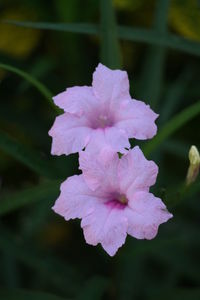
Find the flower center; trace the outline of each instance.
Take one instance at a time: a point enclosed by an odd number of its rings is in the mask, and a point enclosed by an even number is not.
[[[128,201],[125,195],[120,195],[118,199],[119,202],[125,205],[129,202]]]
[[[91,128],[96,129],[100,128],[104,129],[104,128],[113,126],[114,122],[112,115],[109,112],[105,111],[99,111],[101,112],[97,112],[93,114],[92,113],[89,119]]]
[[[100,115],[97,122],[99,123],[99,127],[102,128],[103,128],[107,127],[109,123],[108,116],[104,115]]]
[[[112,208],[123,209],[125,208],[128,203],[128,200],[125,195],[116,195],[118,196],[114,196],[112,200],[109,201],[105,204]]]

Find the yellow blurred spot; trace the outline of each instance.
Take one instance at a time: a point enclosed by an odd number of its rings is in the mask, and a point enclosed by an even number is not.
[[[113,2],[115,6],[116,7],[123,10],[135,10],[139,8],[144,2],[145,1],[137,0],[133,0],[135,1],[129,0],[114,0]]]
[[[169,2],[169,26],[177,31],[181,35],[187,38],[192,39],[198,41],[200,40],[200,2],[196,0],[173,0]],[[115,7],[123,11],[138,13],[140,15],[136,17],[140,17],[143,13],[147,25],[150,18],[151,14],[148,14],[149,8],[154,15],[157,0],[148,0],[150,1],[142,0],[113,0]],[[130,24],[134,26],[135,22],[135,16]]]
[[[123,204],[127,204],[128,202],[128,201],[125,195],[121,195],[119,198],[119,202]]]
[[[43,243],[50,246],[50,245],[53,246],[58,244],[62,242],[63,241],[67,241],[70,236],[70,232],[69,227],[70,226],[66,225],[66,222],[62,223],[53,222],[53,223],[48,224],[41,233],[41,235],[40,237]]]
[[[15,57],[23,58],[28,56],[36,46],[39,40],[41,33],[39,30],[35,30],[27,28],[19,27],[4,23],[0,23],[0,51],[6,53]],[[3,12],[0,16],[0,20],[35,20],[35,15],[33,11],[27,11],[23,9],[16,9],[14,10],[7,10]]]
[[[171,3],[169,15],[169,20],[172,25],[177,31],[179,33],[185,37],[188,38],[195,40],[200,40],[200,3],[196,0],[175,0],[171,2]]]

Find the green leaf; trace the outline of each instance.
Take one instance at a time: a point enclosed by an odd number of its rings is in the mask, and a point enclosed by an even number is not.
[[[200,56],[200,43],[191,41],[174,34],[169,34],[171,33],[165,34],[156,32],[154,29],[150,29],[133,28],[126,26],[118,26],[118,29],[119,37],[125,40],[127,40],[137,42],[141,42],[149,44],[157,45],[167,47],[176,50],[182,51],[191,54],[195,55]]]
[[[5,300],[28,300],[26,299],[33,300],[67,300],[66,298],[62,298],[57,296],[46,293],[35,291],[31,291],[19,289],[7,289],[1,288],[0,291],[0,299]]]
[[[165,47],[157,45],[152,45],[147,48],[146,58],[145,57],[142,69],[140,81],[140,90],[138,95],[140,99],[148,99],[148,103],[155,109],[159,100],[161,91],[162,89],[164,73],[165,65],[165,60],[167,52]],[[169,0],[161,0],[157,2],[157,6],[154,19],[154,24],[155,32],[163,34],[166,34],[167,30],[167,20],[168,12]]]
[[[52,93],[40,82],[35,78],[29,74],[17,68],[6,64],[0,63],[0,68],[9,71],[18,75],[27,81],[33,86],[44,96],[48,103],[56,112],[60,113],[62,111],[54,105],[52,98]]]
[[[55,197],[53,198],[54,195],[51,195],[42,199],[42,200],[37,202],[32,205],[31,204],[31,209],[26,209],[26,214],[21,223],[20,229],[20,233],[22,237],[26,240],[29,240],[41,233],[41,228],[47,227],[46,226],[50,219],[52,214],[52,210],[50,209],[55,201],[57,197],[57,193],[55,193]]]
[[[24,145],[21,144],[17,141],[4,132],[0,131],[0,149],[2,150],[16,159],[37,173],[43,176],[54,179],[61,178],[62,176],[55,166],[43,157],[38,153],[28,148]]]
[[[178,155],[176,156],[185,160],[187,157],[189,149],[189,147],[188,143],[181,141],[180,141],[176,139],[169,139],[163,144],[164,148],[164,150],[168,152],[173,154],[174,155]]]
[[[165,33],[167,30],[168,16],[168,12],[169,8],[170,0],[157,0],[156,7],[157,5],[155,12],[154,23],[154,27],[157,32],[161,32]]]
[[[166,52],[167,49],[157,45],[152,45],[154,46],[150,46],[147,50],[146,56],[144,59],[141,76],[140,77],[140,81],[138,89],[137,97],[149,103],[150,105],[153,109],[157,109],[156,105],[160,97],[161,90],[162,90],[164,71],[165,64]]]
[[[95,34],[99,34],[100,31],[98,25],[85,23],[57,23],[41,22],[37,22],[19,21],[9,20],[5,20],[4,23],[12,24],[17,26],[36,29],[41,29],[58,31],[62,31],[76,33],[87,34],[91,34],[91,35]]]
[[[144,148],[144,153],[148,156],[153,151],[164,141],[170,136],[183,126],[188,122],[199,114],[200,114],[200,101],[188,107],[181,112],[176,115],[169,121],[167,123],[158,133],[155,137],[155,138],[148,142],[146,146]]]
[[[3,196],[1,196],[0,207],[0,214],[1,216],[25,206],[40,201],[44,201],[46,198],[49,201],[56,199],[57,195],[58,195],[60,182],[56,181],[50,181],[36,186],[24,189],[23,190],[7,194]]]
[[[180,36],[171,33],[165,34],[157,32],[153,29],[134,28],[127,26],[117,26],[118,37],[122,39],[137,42],[141,42],[143,43],[162,46],[181,51],[191,54],[195,55],[200,56],[200,43],[198,42],[191,41]],[[78,33],[96,35],[100,35],[101,31],[98,25],[94,24],[90,24],[84,23],[83,24],[77,23],[60,23],[38,22],[25,22],[27,21],[22,22],[11,20],[5,22],[11,24],[18,26],[39,29],[63,31]]]
[[[47,57],[43,56],[40,59],[40,57],[36,59],[33,63],[32,65],[31,63],[27,69],[27,72],[33,76],[39,79],[41,79],[44,75],[48,75],[49,72],[52,71],[56,64],[52,59],[52,58]],[[23,93],[31,86],[30,82],[26,81],[23,81],[19,86],[19,90],[22,94]]]
[[[166,92],[166,95],[162,103],[161,111],[159,119],[159,122],[163,124],[169,119],[173,113],[179,106],[182,99],[183,98],[194,73],[194,68],[190,66],[189,67],[187,66],[176,80],[171,83]]]
[[[101,37],[102,41],[101,46],[101,54],[102,62],[107,66],[114,69],[115,68],[120,68],[121,66],[121,59],[120,48],[118,40],[117,31],[117,26],[116,22],[114,9],[112,5],[112,1],[110,0],[100,0],[101,8]]]

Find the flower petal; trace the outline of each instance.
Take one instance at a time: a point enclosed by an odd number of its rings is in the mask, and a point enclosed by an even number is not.
[[[100,187],[102,190],[112,192],[118,189],[119,184],[117,171],[118,167],[119,159],[117,153],[112,152],[108,151],[102,151],[100,155],[99,155],[94,152],[90,152],[86,150],[79,153],[79,160],[80,168],[83,172],[84,179],[89,187],[93,190],[95,190]]]
[[[153,239],[157,234],[159,225],[167,221],[174,216],[168,212],[165,205],[160,199],[155,197],[153,194],[145,192],[139,192],[135,194],[133,199],[129,200],[129,205],[125,208],[124,212],[128,219],[128,234],[138,239]]]
[[[52,144],[52,148],[51,153],[57,155],[75,153],[80,151],[89,143],[90,137],[92,133],[92,129],[88,127],[87,119],[83,116],[79,118],[79,117],[66,113],[65,113],[57,117],[52,127],[49,132],[49,134],[53,139]]]
[[[115,114],[115,127],[124,130],[127,134],[129,138],[133,138],[140,139],[142,140],[151,138],[155,135],[157,131],[157,127],[155,123],[155,121],[158,116],[157,114],[152,111],[150,107],[143,102],[142,101],[134,100],[124,101],[121,105],[121,109],[116,108],[114,112]]]
[[[105,129],[105,137],[106,143],[110,145],[113,151],[119,152],[123,153],[126,152],[125,148],[130,148],[130,144],[128,138],[128,137],[124,130],[121,130],[117,128],[113,127],[109,127]]]
[[[53,99],[56,105],[63,109],[66,112],[80,116],[85,112],[89,112],[98,104],[96,99],[93,93],[92,87],[86,86],[76,86],[71,88],[70,88],[54,97]]]
[[[77,218],[81,218],[88,215],[94,211],[96,205],[99,205],[99,203],[104,202],[105,195],[99,192],[94,192],[89,189],[84,180],[82,175],[77,175],[70,177],[65,181],[61,184],[61,192],[59,197],[56,201],[52,209],[57,213],[62,216],[67,220]]]
[[[107,189],[114,190],[119,190],[119,185],[118,168],[119,160],[118,156],[117,151],[123,152],[127,151],[123,148],[118,146],[117,143],[122,144],[125,146],[129,147],[129,143],[127,138],[127,145],[123,135],[114,128],[109,128],[105,130],[95,130],[85,151],[80,153],[79,158],[80,169],[83,171],[83,175],[89,187],[94,190],[101,186],[102,188]]]
[[[152,161],[148,161],[144,156],[142,152],[138,146],[136,146],[120,159],[118,172],[119,174],[120,188],[122,193],[126,193],[128,196],[133,194],[137,191],[140,190],[144,191],[148,191],[150,186],[154,185],[155,183],[158,172],[158,168],[156,164]]]
[[[115,255],[119,247],[120,247],[125,243],[127,227],[128,226],[127,222],[127,218],[123,214],[123,210],[113,208],[113,209],[106,205],[100,205],[95,207],[94,211],[89,215],[83,218],[81,222],[81,227],[83,228],[85,239],[87,243],[95,246],[100,243],[106,252],[111,256]]]
[[[125,132],[121,130],[114,127],[107,127],[109,128],[101,129],[97,129],[93,130],[92,135],[88,144],[87,149],[88,152],[100,154],[103,150],[104,153],[105,151],[126,153],[128,151],[124,148],[130,148],[130,144],[127,136]]]
[[[112,70],[101,64],[99,64],[96,69],[96,70],[93,75],[93,82],[92,84],[95,96],[101,101],[104,102],[115,100],[119,98],[125,98],[130,97],[129,92],[129,83],[128,79],[127,72],[119,70]]]

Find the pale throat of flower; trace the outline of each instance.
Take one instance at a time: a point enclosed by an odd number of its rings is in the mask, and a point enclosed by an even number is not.
[[[91,128],[96,129],[100,128],[104,129],[108,127],[112,127],[114,123],[114,117],[111,112],[104,109],[99,110],[101,111],[94,112],[96,111],[92,112],[91,113],[88,117],[88,118]]]
[[[103,128],[107,127],[108,119],[109,118],[105,115],[100,115],[98,119],[99,123],[99,127]]]
[[[125,205],[128,204],[128,200],[126,196],[124,195],[120,195],[118,199],[119,202]]]
[[[109,116],[105,114],[100,114],[98,117],[98,121],[97,121],[99,129],[100,128],[104,128],[109,127],[113,125],[113,121],[111,117],[112,116]]]

